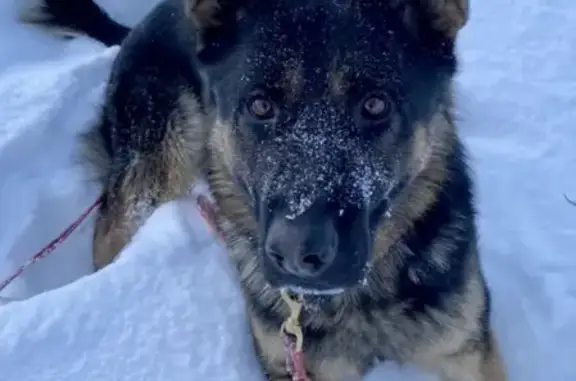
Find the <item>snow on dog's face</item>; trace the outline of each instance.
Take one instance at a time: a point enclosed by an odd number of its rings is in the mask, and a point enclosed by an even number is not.
[[[216,104],[217,123],[214,141],[222,153],[223,161],[235,183],[246,195],[257,224],[261,268],[269,284],[310,293],[333,293],[361,284],[369,267],[376,235],[397,194],[411,177],[426,153],[426,143],[415,144],[419,129],[424,128],[444,104],[449,81],[455,69],[452,40],[447,30],[434,27],[442,15],[438,13],[426,23],[419,22],[438,10],[407,5],[400,1],[354,0],[255,1],[238,13],[226,36],[199,56],[211,65],[207,71]]]

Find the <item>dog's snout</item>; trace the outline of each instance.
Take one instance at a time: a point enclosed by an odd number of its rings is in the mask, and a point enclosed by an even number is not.
[[[318,276],[332,264],[336,256],[337,246],[337,234],[331,221],[323,221],[313,226],[305,223],[300,223],[278,216],[272,222],[265,243],[265,253],[280,271],[297,277],[308,278]]]

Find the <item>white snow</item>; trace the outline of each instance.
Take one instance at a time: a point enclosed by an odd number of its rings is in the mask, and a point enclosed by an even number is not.
[[[459,47],[463,64],[458,81],[461,131],[469,148],[476,178],[483,264],[493,293],[495,326],[512,381],[576,381],[576,208],[565,201],[563,193],[576,200],[576,3],[572,0],[472,1],[472,19],[462,34]],[[159,208],[128,245],[119,260],[99,273],[91,274],[90,256],[93,219],[89,217],[71,237],[48,257],[30,268],[0,295],[17,301],[0,306],[0,381],[20,381],[261,380],[249,338],[238,287],[223,250],[208,231],[189,200],[177,200]],[[74,134],[84,130],[93,119],[116,48],[107,49],[87,37],[65,42],[14,21],[21,0],[0,1],[0,281],[14,272],[30,256],[56,236],[96,199],[99,191],[89,180],[89,175],[75,164]],[[119,20],[133,26],[157,0],[100,1]],[[365,380],[417,380],[435,378],[388,364],[375,369]]]

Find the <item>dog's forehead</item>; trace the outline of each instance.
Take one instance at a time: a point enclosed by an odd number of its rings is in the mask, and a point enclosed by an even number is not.
[[[279,83],[289,77],[292,86],[301,85],[301,80],[306,80],[313,84],[323,83],[340,88],[345,84],[344,77],[375,76],[379,73],[385,72],[395,65],[394,56],[397,52],[393,23],[388,17],[367,14],[367,9],[359,1],[341,0],[284,1],[280,0],[267,7],[265,12],[258,15],[251,44],[248,54],[248,80],[260,77],[264,82]]]

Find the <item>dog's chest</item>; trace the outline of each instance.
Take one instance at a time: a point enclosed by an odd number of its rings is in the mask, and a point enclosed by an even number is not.
[[[355,335],[350,335],[349,331],[343,330],[340,334],[310,335],[304,334],[304,360],[305,366],[310,375],[311,381],[360,381],[365,373],[373,366],[376,354],[372,344],[365,341]],[[288,376],[286,365],[287,354],[285,345],[279,331],[271,329],[259,323],[257,319],[252,319],[252,330],[263,368],[271,375]],[[272,376],[271,381],[276,379]]]

